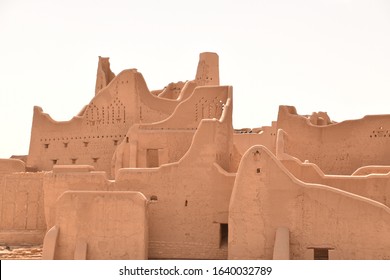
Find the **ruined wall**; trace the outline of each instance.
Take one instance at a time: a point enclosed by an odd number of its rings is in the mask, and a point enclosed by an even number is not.
[[[183,82],[179,82],[175,83],[171,83],[166,86],[162,91],[157,94],[156,95],[161,98],[174,99],[178,99],[185,85],[185,83]]]
[[[205,52],[201,54],[200,52],[198,65],[195,77],[195,79],[190,81],[184,82],[171,83],[166,86],[162,89],[156,90],[152,90],[151,93],[156,96],[163,98],[182,100],[184,100],[189,97],[193,90],[197,86],[220,86],[219,73],[219,59],[218,54],[209,52]]]
[[[47,172],[43,179],[43,185],[45,206],[44,204],[47,228],[50,229],[55,223],[55,209],[58,198],[66,191],[105,191],[109,190],[110,181],[108,181],[105,172],[94,172],[91,167],[86,169],[86,166],[55,166],[52,172]]]
[[[24,172],[26,169],[25,164],[23,161],[16,159],[0,159],[0,180],[1,182],[1,177],[7,174],[9,174],[15,172]]]
[[[95,96],[99,91],[105,87],[115,78],[115,74],[111,71],[110,67],[109,58],[99,56],[99,60],[98,65],[96,82],[95,91]]]
[[[256,145],[263,145],[268,148],[271,152],[275,153],[276,131],[276,122],[272,122],[272,126],[267,126],[258,128],[250,129],[245,129],[235,130],[233,137],[234,144],[242,156],[250,147]]]
[[[51,170],[55,164],[85,164],[92,165],[98,170],[105,171],[110,177],[112,157],[118,145],[124,138],[129,129],[133,124],[144,123],[151,123],[165,119],[170,116],[179,103],[189,97],[192,92],[197,85],[219,85],[219,76],[218,55],[213,53],[201,53],[195,81],[183,83],[178,83],[180,89],[172,90],[178,94],[177,99],[160,98],[150,92],[141,74],[134,69],[125,70],[116,76],[110,70],[108,58],[99,58],[96,87],[96,95],[91,101],[79,114],[69,121],[59,122],[55,121],[38,107],[34,107],[34,112],[29,155],[27,161],[27,167],[37,170]],[[166,96],[173,98],[177,96]]]
[[[290,174],[284,166],[265,148],[261,146],[253,146],[243,157],[238,170],[229,208],[229,259],[272,259],[276,230],[280,227],[287,227],[290,232],[290,259],[313,259],[313,248],[322,248],[329,249],[330,259],[390,259],[390,209],[384,205],[366,198],[323,185],[303,183]]]
[[[118,148],[115,154],[114,159],[115,170],[125,167],[157,167],[163,164],[175,162],[181,159],[190,146],[194,134],[201,120],[214,118],[220,119],[228,98],[231,94],[228,87],[214,87],[197,87],[192,94],[191,97],[179,104],[171,116],[162,121],[150,124],[135,125],[130,129],[125,138]]]
[[[43,173],[12,173],[3,176],[0,180],[0,243],[9,245],[32,244],[41,244],[46,228],[43,204],[43,196],[42,183]]]
[[[110,175],[112,157],[117,146],[123,139],[131,125],[144,122],[148,123],[164,119],[170,115],[180,101],[159,98],[150,94],[142,75],[135,70],[125,70],[115,77],[109,85],[101,90],[92,100],[80,116],[76,116],[72,120],[64,122],[56,122],[48,115],[43,113],[41,108],[35,106],[33,121],[29,154],[27,163],[28,167],[33,167],[39,170],[51,170],[54,164],[87,164],[92,165],[98,170],[106,171]]]
[[[286,132],[285,141],[285,153],[286,153],[303,161],[308,160],[316,164],[327,174],[337,174],[350,175],[357,169],[362,166],[371,165],[390,165],[390,115],[385,115],[367,116],[358,120],[350,120],[338,123],[325,125],[313,125],[308,118],[298,115],[294,107],[284,106],[280,106],[277,124],[278,129],[282,129]]]
[[[142,169],[119,169],[113,189],[118,190],[129,190],[138,191],[142,193],[153,202],[149,209],[149,258],[214,259],[225,259],[227,255],[227,229],[228,205],[235,174],[227,172],[233,149],[231,119],[231,102],[229,99],[220,120],[212,120],[208,119],[202,120],[195,134],[190,148],[183,158],[176,163],[166,164],[158,168]]]
[[[45,239],[43,251],[44,259],[57,259],[66,260],[70,259],[111,260],[147,259],[148,230],[147,227],[147,200],[142,194],[135,192],[102,192],[90,191],[86,192],[76,191],[70,191],[62,194],[56,204],[56,211],[55,226],[48,233]]]

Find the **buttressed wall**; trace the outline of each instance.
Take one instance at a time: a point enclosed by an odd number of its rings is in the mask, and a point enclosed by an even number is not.
[[[358,175],[353,176],[341,175],[325,175],[319,168],[319,167],[312,163],[304,163],[291,159],[289,160],[281,160],[281,162],[295,177],[304,182],[309,183],[321,184],[326,185],[371,199],[384,204],[390,207],[390,173],[380,174]]]
[[[228,86],[228,98],[220,119],[205,119],[201,121],[188,151],[178,162],[163,165],[158,168],[138,169],[119,169],[114,186],[115,190],[132,190],[141,192],[152,201],[149,210],[149,258],[225,259],[227,255],[227,230],[228,206],[235,175],[236,174],[227,172],[233,163],[233,151],[231,115],[232,111],[231,88]]]
[[[181,101],[181,99],[173,100],[165,98],[161,98],[151,94],[141,74],[134,69],[124,70],[115,77],[109,67],[108,59],[99,58],[96,89],[96,95],[86,107],[76,116],[69,121],[59,122],[55,121],[39,107],[34,107],[34,113],[29,152],[27,163],[29,167],[38,170],[51,170],[54,164],[87,164],[92,165],[98,170],[106,171],[110,175],[112,157],[117,146],[124,138],[128,130],[133,124],[142,123],[150,123],[166,119]],[[207,53],[200,55],[201,59],[197,74],[197,83],[210,84],[219,83],[218,68],[218,58],[216,54]],[[189,97],[197,84],[188,81],[181,91],[181,98]]]
[[[331,259],[390,259],[390,209],[382,204],[366,198],[323,185],[304,183],[298,180],[263,146],[255,146],[248,150],[242,159],[239,167],[231,198],[229,212],[229,259],[272,259],[277,229],[286,227],[289,231],[289,255],[291,259],[313,259],[313,250],[327,250]]]
[[[157,167],[163,164],[175,162],[182,158],[187,151],[191,144],[192,139],[202,119],[220,119],[224,110],[229,95],[229,88],[220,86],[209,86],[207,87],[197,87],[193,92],[191,97],[179,104],[171,116],[166,119],[166,120],[150,124],[139,124],[132,127],[127,134],[126,137],[116,151],[114,158],[114,164],[115,170],[126,167]]]
[[[20,159],[0,159],[0,244],[41,244],[44,237],[43,259],[251,259],[310,259],[317,258],[344,259],[390,259],[390,149],[390,117],[385,115],[338,123],[332,122],[326,113],[320,112],[305,116],[299,116],[293,106],[280,106],[277,122],[265,127],[232,130],[232,87],[219,85],[218,54],[202,52],[194,80],[170,83],[164,89],[149,91],[141,74],[134,69],[124,70],[116,76],[110,69],[109,59],[100,57],[97,72],[95,95],[87,106],[70,121],[56,122],[39,107],[34,107],[29,156],[15,156]]]
[[[390,165],[390,149],[388,149],[390,138],[390,115],[383,115],[367,116],[358,120],[351,120],[330,124],[327,120],[325,124],[315,125],[308,118],[298,115],[295,108],[290,106],[280,106],[277,124],[277,129],[283,129],[286,133],[284,141],[284,152],[303,161],[307,160],[316,164],[327,174],[339,174],[350,175],[357,169],[362,166],[371,165]]]

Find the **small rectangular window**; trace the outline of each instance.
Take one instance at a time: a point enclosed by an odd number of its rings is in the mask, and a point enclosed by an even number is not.
[[[314,260],[329,260],[329,249],[327,248],[314,248]]]
[[[228,244],[228,224],[220,224],[220,247],[226,247]]]
[[[159,166],[159,156],[158,149],[147,149],[147,166],[148,168],[157,167]]]

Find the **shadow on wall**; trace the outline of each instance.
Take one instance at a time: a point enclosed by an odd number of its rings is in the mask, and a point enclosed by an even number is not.
[[[278,228],[283,227],[288,228],[290,232],[290,259],[312,259],[315,252],[320,254],[326,249],[331,259],[390,259],[390,209],[382,204],[363,197],[323,185],[306,183],[298,180],[263,146],[254,146],[246,152],[240,163],[233,190],[229,210],[229,259],[272,259],[276,232]]]
[[[184,156],[176,163],[164,164],[158,168],[136,169],[119,169],[113,189],[122,191],[131,190],[141,192],[148,198],[156,202],[149,207],[149,258],[190,259],[227,259],[226,237],[227,231],[228,206],[235,175],[227,172],[233,162],[232,154],[233,150],[231,118],[231,98],[228,98],[225,109],[220,119],[203,119],[195,133],[190,147]],[[225,87],[228,92],[231,97],[231,87]]]

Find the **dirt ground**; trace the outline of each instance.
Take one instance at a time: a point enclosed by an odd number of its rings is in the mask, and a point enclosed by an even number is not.
[[[10,259],[19,260],[37,260],[42,259],[42,246],[0,246],[0,260],[12,260]]]

